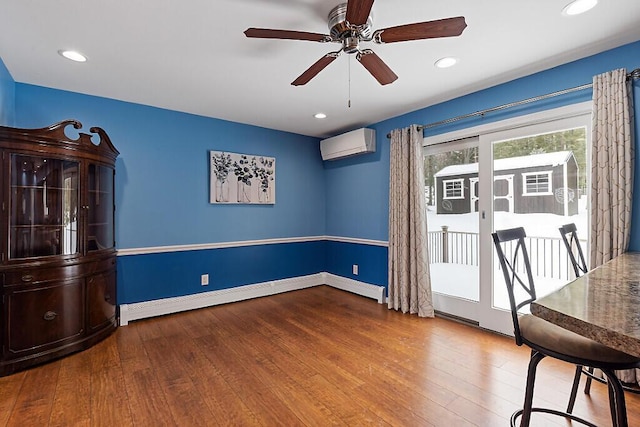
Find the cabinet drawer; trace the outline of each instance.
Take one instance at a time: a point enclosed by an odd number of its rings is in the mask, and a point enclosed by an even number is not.
[[[45,350],[49,347],[60,346],[65,340],[72,340],[83,334],[84,316],[83,310],[84,292],[84,287],[81,280],[76,280],[53,286],[36,288],[31,287],[20,290],[15,290],[6,294],[6,320],[5,333],[6,339],[5,348],[9,357],[15,357],[27,353],[34,353]]]
[[[5,273],[5,279],[4,283],[7,285],[23,285],[54,281],[62,281],[66,279],[72,279],[81,274],[81,265],[78,264],[61,267],[62,268],[26,268]]]

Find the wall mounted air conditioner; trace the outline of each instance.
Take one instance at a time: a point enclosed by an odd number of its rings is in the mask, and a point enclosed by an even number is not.
[[[365,153],[370,153],[375,152],[376,148],[375,135],[375,130],[366,128],[362,128],[330,138],[321,141],[320,145],[322,160],[334,160]]]

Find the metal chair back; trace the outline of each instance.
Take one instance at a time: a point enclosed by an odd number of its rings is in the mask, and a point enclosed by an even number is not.
[[[529,257],[525,242],[526,233],[523,227],[513,228],[514,229],[499,230],[495,231],[492,235],[496,251],[507,288],[509,298],[514,330],[515,339],[518,346],[523,344],[522,338],[520,333],[518,313],[521,308],[528,305],[537,298],[535,287],[532,275]],[[518,292],[518,288],[524,290],[524,294]]]
[[[570,260],[574,269],[575,276],[579,277],[587,272],[588,270],[583,252],[578,238],[576,226],[573,222],[560,227],[559,230]]]

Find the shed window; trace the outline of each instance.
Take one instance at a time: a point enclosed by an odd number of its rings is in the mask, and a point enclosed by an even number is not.
[[[452,180],[443,180],[444,192],[444,199],[464,199],[464,192],[463,179],[454,179]]]
[[[551,179],[552,171],[545,171],[543,172],[527,173],[523,173],[523,195],[552,195],[551,186]]]

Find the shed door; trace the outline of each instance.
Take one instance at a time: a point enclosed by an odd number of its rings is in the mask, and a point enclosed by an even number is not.
[[[514,213],[514,175],[494,175],[494,212],[505,212]]]
[[[470,212],[478,212],[478,202],[479,198],[478,193],[478,186],[479,180],[476,176],[476,178],[470,178]]]

